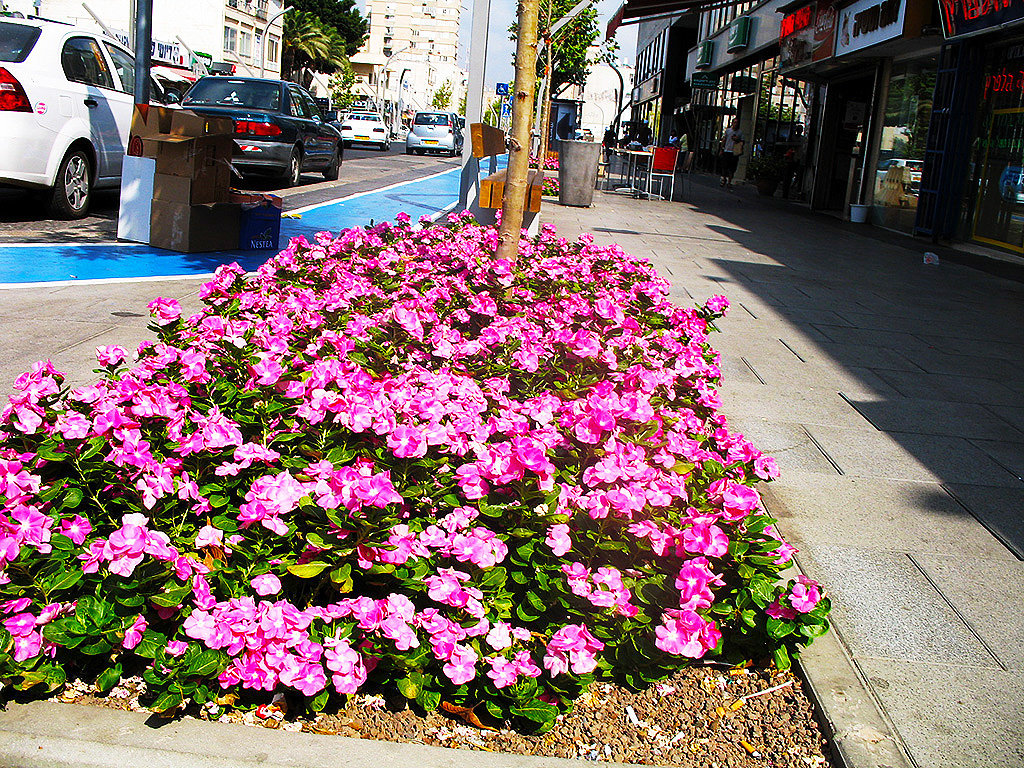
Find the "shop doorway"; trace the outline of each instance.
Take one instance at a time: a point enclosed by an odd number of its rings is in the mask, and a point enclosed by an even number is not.
[[[867,138],[870,134],[870,119],[875,83],[874,73],[869,76],[830,82],[827,87],[813,196],[813,208],[845,212],[850,202],[860,202],[864,162],[868,154]]]

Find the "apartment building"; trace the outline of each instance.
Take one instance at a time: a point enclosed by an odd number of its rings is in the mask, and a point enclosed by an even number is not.
[[[396,118],[402,114],[429,107],[434,93],[449,82],[452,92],[451,110],[456,111],[466,88],[466,72],[458,67],[458,48],[461,0],[367,0],[368,40],[352,59],[357,78],[356,92],[373,100],[386,115]]]
[[[153,0],[153,65],[176,69],[204,71],[204,65],[220,62],[234,67],[238,75],[280,77],[283,0]],[[80,0],[2,0],[8,10],[94,28],[100,27]],[[89,0],[88,5],[102,23],[125,43],[133,26],[130,15],[131,4],[125,0]]]

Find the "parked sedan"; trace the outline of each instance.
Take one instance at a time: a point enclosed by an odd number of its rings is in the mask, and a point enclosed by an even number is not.
[[[231,118],[235,125],[235,150],[233,164],[242,174],[277,176],[287,186],[297,186],[303,171],[320,171],[327,180],[338,179],[343,152],[340,132],[323,119],[313,98],[298,85],[280,80],[214,76],[199,79],[186,94],[181,106],[199,113]]]
[[[383,151],[387,151],[390,147],[391,138],[389,129],[381,117],[377,114],[356,112],[347,115],[340,123],[340,130],[344,146],[350,146],[356,142],[376,144]]]
[[[429,112],[416,112],[406,138],[406,154],[433,152],[449,154],[453,156],[462,153],[463,141],[463,134],[459,117],[453,113],[431,111]]]
[[[134,56],[112,39],[72,25],[38,19],[2,17],[0,25],[0,185],[48,191],[52,212],[61,218],[76,219],[87,215],[94,188],[118,186],[134,103]]]

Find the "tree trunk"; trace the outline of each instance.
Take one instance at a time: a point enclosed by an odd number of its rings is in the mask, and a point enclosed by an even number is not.
[[[517,13],[519,22],[515,68],[514,93],[508,167],[502,205],[502,218],[500,223],[496,258],[513,259],[517,256],[528,193],[527,183],[529,168],[530,128],[536,81],[536,64],[539,6],[539,0],[519,0]]]

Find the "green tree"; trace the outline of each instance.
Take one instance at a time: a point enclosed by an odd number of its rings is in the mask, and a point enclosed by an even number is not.
[[[431,103],[431,108],[439,110],[446,110],[450,109],[452,94],[452,85],[450,81],[445,81],[445,83],[438,87],[435,91]]]
[[[552,45],[553,55],[551,62],[551,92],[555,97],[570,86],[584,87],[593,61],[589,57],[589,50],[600,34],[597,10],[589,6],[560,30]],[[560,20],[576,5],[578,0],[540,0],[540,37],[544,38],[548,29]],[[548,46],[537,60],[537,78],[543,77],[548,55]],[[518,23],[514,23],[509,29],[514,40],[518,30]]]
[[[346,109],[352,104],[356,97],[352,90],[356,80],[355,73],[350,63],[346,60],[345,65],[331,76],[329,83],[329,88],[333,105],[340,109]]]
[[[282,78],[307,85],[313,70],[331,74],[337,72],[348,65],[347,45],[344,39],[333,29],[325,26],[314,15],[301,11],[295,11],[285,15],[282,45]]]
[[[332,30],[340,37],[344,44],[346,57],[354,55],[365,41],[369,30],[368,20],[359,12],[354,0],[289,0],[289,4],[297,11],[309,14],[317,18],[323,26]],[[286,17],[295,12],[290,12]]]
[[[459,114],[464,116],[466,114],[467,106],[467,92],[464,90],[460,99],[458,113]]]

